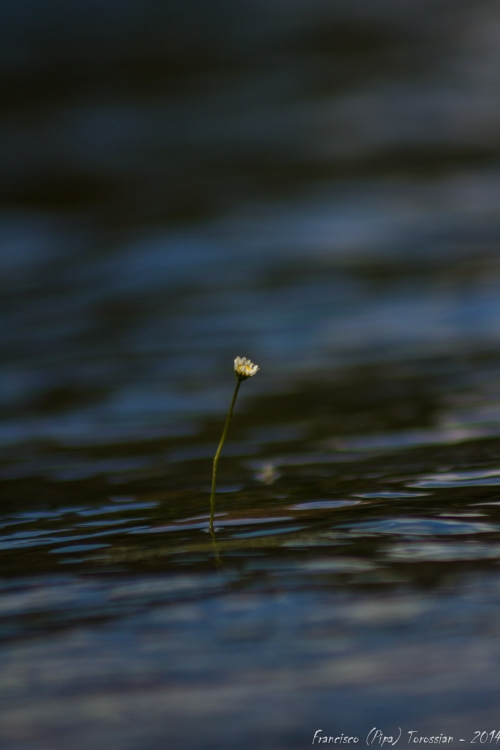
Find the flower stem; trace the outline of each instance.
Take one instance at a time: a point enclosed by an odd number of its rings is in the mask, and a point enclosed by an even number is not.
[[[213,523],[215,510],[215,501],[216,489],[217,471],[218,463],[221,452],[226,439],[227,434],[230,422],[233,415],[233,411],[240,386],[242,381],[238,378],[230,407],[225,424],[221,439],[213,462],[212,487],[210,501],[210,519],[209,528],[210,532],[214,531]]]

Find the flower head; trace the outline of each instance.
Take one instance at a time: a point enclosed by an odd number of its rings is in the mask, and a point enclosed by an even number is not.
[[[244,357],[237,357],[234,361],[234,368],[236,376],[240,381],[244,380],[256,374],[259,369],[259,366],[253,363],[248,359]]]

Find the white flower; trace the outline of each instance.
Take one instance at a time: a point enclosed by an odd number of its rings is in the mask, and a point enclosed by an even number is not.
[[[256,374],[259,369],[259,366],[253,363],[248,359],[244,357],[237,357],[234,361],[234,367],[235,373],[237,378],[241,381],[250,377]]]

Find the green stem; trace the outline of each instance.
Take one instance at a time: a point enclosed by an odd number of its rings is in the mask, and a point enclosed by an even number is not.
[[[230,422],[233,415],[233,411],[242,380],[238,379],[233,396],[231,404],[226,420],[223,432],[213,463],[212,486],[210,501],[210,519],[209,528],[210,532],[214,531],[213,523],[215,510],[215,505],[216,485],[218,461],[226,438]]]

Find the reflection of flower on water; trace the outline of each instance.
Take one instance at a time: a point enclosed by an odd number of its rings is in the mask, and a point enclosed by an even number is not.
[[[269,462],[262,465],[258,471],[255,476],[257,480],[267,485],[271,485],[278,479],[280,475],[272,462]]]
[[[253,363],[248,359],[244,357],[236,357],[234,361],[234,368],[236,376],[239,380],[243,380],[251,377],[256,374],[259,369],[259,366]]]

